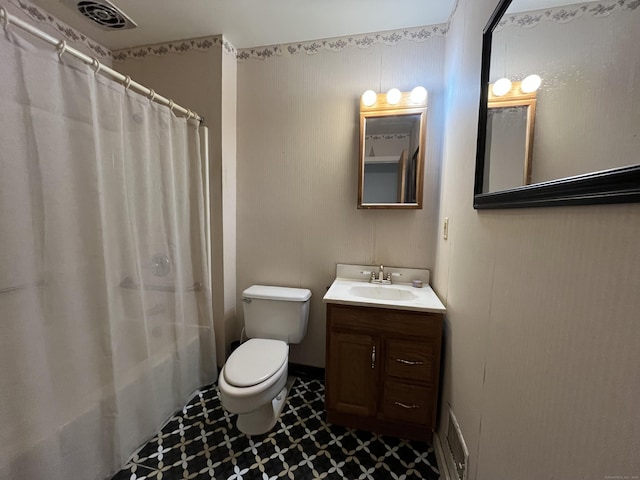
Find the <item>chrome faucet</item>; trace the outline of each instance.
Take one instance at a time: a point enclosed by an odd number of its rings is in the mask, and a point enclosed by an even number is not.
[[[370,283],[383,284],[391,284],[391,273],[387,274],[386,278],[385,279],[384,270],[384,266],[380,265],[379,271],[377,276],[376,278],[375,272],[371,272],[371,274]]]

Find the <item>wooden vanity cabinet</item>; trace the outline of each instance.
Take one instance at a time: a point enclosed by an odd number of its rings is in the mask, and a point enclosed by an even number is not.
[[[443,314],[342,305],[327,303],[327,334],[325,398],[328,422],[414,440],[431,441],[436,422]]]

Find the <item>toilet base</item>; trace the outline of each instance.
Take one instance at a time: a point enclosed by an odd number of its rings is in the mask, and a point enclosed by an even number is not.
[[[239,430],[249,436],[256,435],[261,435],[270,431],[275,425],[286,403],[288,394],[295,381],[295,377],[288,377],[284,387],[272,401],[253,411],[245,414],[239,414],[236,425]]]

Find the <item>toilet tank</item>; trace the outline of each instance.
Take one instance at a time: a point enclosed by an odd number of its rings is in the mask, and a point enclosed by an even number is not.
[[[248,338],[261,338],[282,340],[290,344],[299,343],[305,336],[307,329],[311,291],[307,289],[257,285],[253,285],[242,292],[245,329]]]

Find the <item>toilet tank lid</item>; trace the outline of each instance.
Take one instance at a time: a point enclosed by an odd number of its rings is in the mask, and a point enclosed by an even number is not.
[[[290,301],[303,302],[309,300],[312,294],[310,290],[306,289],[298,288],[271,286],[257,285],[253,285],[243,291],[243,298],[264,299],[286,301]]]

